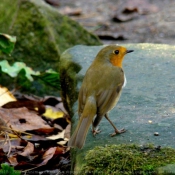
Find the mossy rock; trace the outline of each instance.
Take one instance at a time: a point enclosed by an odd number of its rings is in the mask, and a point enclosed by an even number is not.
[[[175,148],[174,141],[173,143],[175,132],[174,121],[175,113],[174,102],[175,96],[173,95],[175,84],[174,78],[175,56],[175,46],[159,44],[153,44],[146,43],[142,44],[128,44],[122,45],[129,49],[133,49],[134,52],[125,56],[123,66],[127,80],[126,86],[123,90],[121,97],[116,107],[110,111],[109,116],[118,129],[124,128],[128,131],[114,137],[110,137],[109,134],[113,133],[113,129],[107,120],[103,118],[99,125],[101,133],[93,137],[90,128],[83,149],[71,149],[72,155],[71,157],[72,167],[76,173],[80,172],[85,162],[86,164],[85,158],[88,151],[93,149],[96,146],[101,146],[117,144],[130,144],[143,145],[151,143],[155,145],[159,145],[162,147],[170,147]],[[65,105],[72,114],[72,131],[75,129],[79,118],[77,112],[78,107],[77,102],[78,92],[86,71],[99,51],[104,46],[76,46],[65,51],[61,56],[60,72],[61,80],[61,86],[64,91],[63,98]]]
[[[26,62],[27,66],[31,67],[36,70],[44,70],[52,68],[58,71],[60,54],[66,49],[77,44],[94,45],[99,45],[100,43],[99,39],[93,34],[88,32],[81,26],[76,22],[70,19],[69,17],[61,15],[57,10],[48,5],[42,0],[13,0],[13,2],[10,0],[1,0],[0,7],[0,25],[1,27],[0,32],[9,34],[17,37],[17,42],[14,50],[10,57],[5,55],[0,55],[0,60],[6,59],[11,63],[17,61],[21,61]]]
[[[170,172],[174,170],[175,156],[175,149],[171,148],[166,148],[156,147],[152,145],[138,146],[134,144],[130,144],[132,145],[109,145],[96,147],[93,149],[87,152],[84,163],[80,172],[77,172],[77,174],[96,175],[96,174],[109,175],[113,174],[120,175],[146,175],[167,174],[164,172]],[[166,166],[169,167],[160,171],[159,167],[167,165],[168,165],[172,162],[171,166]]]

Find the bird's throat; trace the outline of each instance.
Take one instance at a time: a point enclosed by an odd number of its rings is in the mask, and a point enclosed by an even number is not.
[[[114,57],[113,56],[110,60],[110,62],[115,66],[123,68],[122,67],[122,59],[117,59]]]

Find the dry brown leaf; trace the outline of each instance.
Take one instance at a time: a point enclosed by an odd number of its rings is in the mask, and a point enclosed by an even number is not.
[[[9,157],[8,158],[9,163],[10,161],[10,165],[14,166],[18,165],[18,162],[16,156],[11,156]]]
[[[57,147],[55,153],[55,155],[61,155],[65,153],[65,148],[63,147]]]
[[[57,148],[58,147],[52,147],[50,148],[44,153],[42,157],[43,160],[44,161],[37,165],[39,166],[46,165],[49,160],[53,157]]]
[[[18,155],[20,155],[26,157],[30,155],[32,152],[33,154],[34,148],[34,147],[33,143],[29,142],[28,142],[22,153],[18,153]]]
[[[41,128],[36,130],[32,130],[37,134],[50,134],[54,132],[55,130],[55,128],[51,127],[49,128]]]
[[[6,124],[4,120],[1,118],[0,119],[0,132],[4,131],[4,132],[8,130],[9,129]]]
[[[0,117],[4,120],[7,125],[8,126],[15,130],[20,131],[25,131],[41,129],[48,129],[52,128],[48,125],[46,123],[41,117],[37,115],[33,112],[29,111],[27,108],[23,107],[24,108],[16,108],[8,109],[0,108]]]
[[[2,108],[10,109],[11,108],[18,108],[25,107],[32,111],[34,111],[40,115],[44,113],[45,111],[45,107],[42,102],[34,101],[35,100],[21,99],[23,100],[12,101],[14,102],[9,102],[2,106]]]
[[[20,143],[21,145],[21,139],[17,138],[16,138],[12,140],[10,140],[10,143],[8,142],[7,140],[4,144],[5,138],[0,138],[0,148],[2,148],[5,153],[7,153],[9,149],[9,144],[12,144],[11,145],[11,149],[12,147],[11,152],[16,151],[16,148],[19,147]]]

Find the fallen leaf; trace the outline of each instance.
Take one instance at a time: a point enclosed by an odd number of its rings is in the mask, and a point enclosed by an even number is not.
[[[48,118],[55,119],[60,118],[64,116],[64,113],[56,108],[49,106],[51,107],[47,106],[46,105],[46,110],[44,114],[42,115]]]
[[[68,139],[66,138],[65,137],[65,130],[63,130],[63,131],[59,133],[56,135],[54,135],[47,137],[47,139],[54,140],[58,141],[57,142],[57,144],[61,145],[65,145],[67,143]],[[61,141],[61,139],[62,139],[62,140]]]
[[[46,96],[45,98],[44,96],[43,103],[45,105],[55,107],[57,110],[61,111],[65,114],[68,115],[67,111],[65,109],[61,98],[59,97],[50,96]]]
[[[7,103],[12,101],[16,101],[16,99],[10,91],[5,87],[0,86],[0,107]]]
[[[57,147],[55,153],[55,155],[61,155],[65,153],[65,148],[63,147]]]
[[[5,121],[1,118],[0,119],[0,132],[3,132],[1,131],[5,132],[9,130],[9,128],[7,126]]]
[[[50,148],[43,154],[42,159],[44,161],[37,165],[39,166],[46,165],[49,160],[53,157],[57,148],[58,147],[54,147]]]
[[[30,142],[28,142],[22,153],[18,153],[18,155],[20,155],[26,157],[33,153],[34,149],[34,145]]]
[[[38,134],[45,134],[45,135],[53,133],[56,129],[52,127],[48,128],[40,128],[32,131],[35,133]]]
[[[44,113],[45,113],[45,107],[42,102],[35,101],[31,100],[23,99],[19,99],[16,101],[9,102],[2,106],[2,108],[10,109],[11,108],[18,108],[25,107],[29,109],[30,110],[35,111],[40,115]]]
[[[9,163],[10,161],[10,165],[15,166],[19,163],[18,162],[16,156],[11,156],[9,157],[8,158]]]
[[[63,130],[63,131],[57,134],[58,135],[53,135],[45,138],[48,138],[46,139],[56,140],[60,138],[64,138],[64,134],[65,130]]]
[[[3,146],[2,154],[0,151],[0,156],[1,163],[6,161],[16,169],[23,170],[28,173],[33,169],[37,168],[44,170],[52,168],[60,170],[60,166],[62,167],[62,161],[60,165],[60,159],[61,161],[65,156],[66,160],[69,156],[69,151],[66,146],[57,146],[60,145],[65,145],[68,140],[65,136],[65,127],[68,133],[70,129],[70,118],[64,108],[61,98],[54,97],[42,98],[30,98],[25,99],[20,95],[16,97],[23,99],[18,101],[14,103],[8,103],[2,107],[7,107],[10,109],[0,107],[0,118],[12,132],[7,134],[9,139]],[[34,110],[40,102],[43,106],[49,105],[48,108],[50,109],[51,119],[41,116],[43,117],[38,116]],[[0,143],[4,143],[2,142],[5,141],[4,135],[0,135]],[[18,138],[11,140],[15,136]],[[30,131],[29,135],[26,131]],[[20,107],[24,105],[26,107]],[[1,154],[3,157],[1,159]],[[69,127],[67,127],[69,123]],[[56,164],[53,162],[57,162]],[[65,169],[67,165],[66,163]]]
[[[3,139],[0,139],[1,144],[2,143],[0,146],[6,154],[9,150],[10,143],[11,145],[11,153],[15,152],[16,150],[16,148],[20,146],[21,148],[20,143],[21,145],[21,139],[18,138],[16,139],[11,140],[11,138],[7,143],[7,140],[4,144],[5,138],[1,138]],[[24,148],[23,146],[22,148]]]
[[[7,125],[8,126],[15,130],[20,131],[27,131],[39,129],[48,129],[52,128],[48,125],[46,123],[41,117],[30,111],[26,108],[24,107],[22,108],[14,108],[10,109],[0,108],[0,117],[4,120]]]

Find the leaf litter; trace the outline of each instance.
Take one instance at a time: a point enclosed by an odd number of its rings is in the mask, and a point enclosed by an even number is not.
[[[70,137],[70,120],[69,116],[63,106],[63,104],[60,98],[52,96],[41,98],[34,96],[29,96],[18,93],[16,93],[17,95],[12,96],[10,92],[5,88],[2,92],[4,95],[4,90],[9,94],[9,102],[2,99],[0,94],[1,107],[0,108],[0,163],[6,163],[14,167],[15,170],[19,170],[24,173],[30,174],[34,171],[40,173],[38,172],[43,172],[52,174],[62,172],[60,171],[70,170],[70,160],[69,149],[66,145]]]

